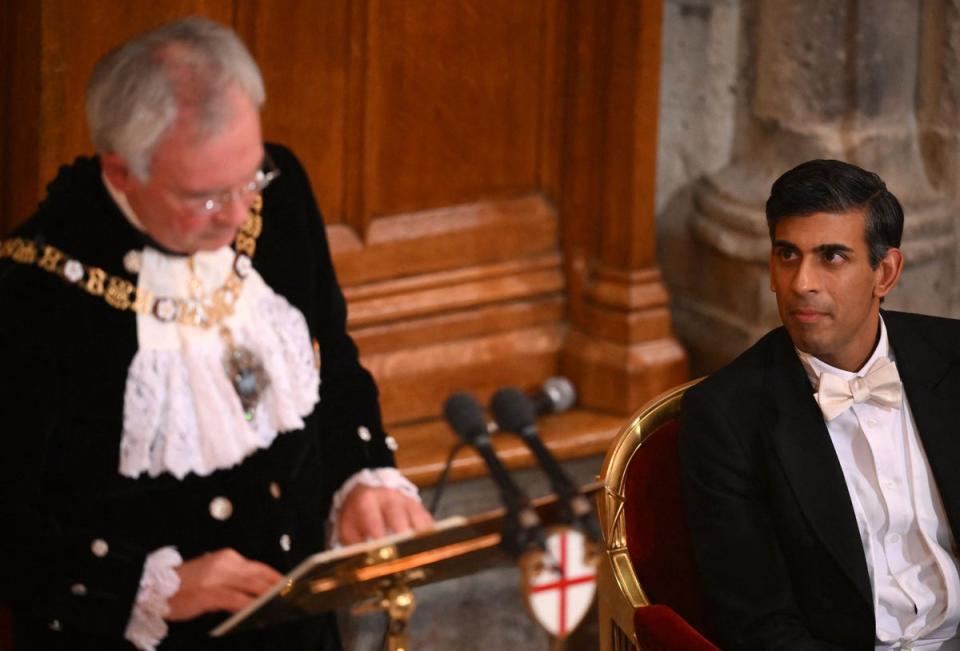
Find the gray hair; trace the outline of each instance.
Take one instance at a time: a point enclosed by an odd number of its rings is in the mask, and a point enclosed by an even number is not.
[[[215,134],[229,117],[225,93],[235,84],[259,109],[265,100],[264,84],[257,64],[239,38],[231,29],[205,18],[189,17],[153,29],[123,44],[102,58],[95,67],[86,91],[86,114],[93,143],[99,153],[113,152],[122,157],[141,181],[147,181],[153,152],[163,135],[173,126],[182,110],[195,111],[199,137]]]

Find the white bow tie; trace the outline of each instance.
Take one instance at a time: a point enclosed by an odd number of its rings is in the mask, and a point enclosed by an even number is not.
[[[901,404],[902,390],[899,374],[894,363],[882,356],[871,367],[864,377],[856,377],[847,381],[833,374],[825,372],[820,375],[818,390],[815,397],[827,422],[831,421],[855,403],[871,402],[887,408],[899,408]]]

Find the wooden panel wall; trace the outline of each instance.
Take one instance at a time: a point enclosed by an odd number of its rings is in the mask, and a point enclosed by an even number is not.
[[[598,452],[623,418],[655,393],[685,379],[685,355],[671,335],[666,296],[654,260],[653,210],[660,19],[660,0],[323,0],[158,0],[154,2],[42,0],[7,0],[0,8],[0,153],[0,235],[27,216],[58,165],[90,150],[82,115],[82,88],[96,58],[133,33],[177,16],[200,13],[234,26],[262,66],[268,93],[264,122],[266,137],[293,145],[307,168],[328,223],[336,266],[350,304],[350,328],[381,387],[385,417],[401,444],[398,461],[418,482],[432,482],[451,439],[438,417],[443,398],[456,389],[470,389],[483,399],[505,383],[531,387],[551,374],[566,373],[582,394],[580,411],[547,421],[548,437],[563,456]],[[506,441],[504,451],[512,465],[526,464],[530,458]],[[481,471],[476,459],[468,456],[458,464],[463,476]]]

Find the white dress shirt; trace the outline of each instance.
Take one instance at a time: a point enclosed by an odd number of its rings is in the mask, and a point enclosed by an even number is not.
[[[900,408],[885,408],[869,402],[856,403],[827,424],[855,512],[872,588],[876,626],[876,649],[960,649],[960,640],[956,639],[960,613],[960,583],[955,542],[915,424],[905,391]],[[884,356],[895,362],[885,326],[881,320],[881,336],[873,354],[858,372],[854,373],[833,367],[808,354],[797,351],[814,387],[818,387],[821,373],[830,373],[846,380],[864,376],[876,360]]]

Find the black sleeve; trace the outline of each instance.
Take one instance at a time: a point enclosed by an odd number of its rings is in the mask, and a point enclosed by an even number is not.
[[[62,436],[70,435],[70,427],[60,410],[70,383],[63,376],[64,358],[71,353],[61,344],[65,329],[76,325],[76,319],[59,308],[61,295],[51,294],[49,285],[34,281],[41,272],[4,261],[0,263],[0,411],[4,419],[0,431],[0,583],[0,602],[11,604],[19,615],[55,630],[92,632],[122,640],[140,580],[146,552],[124,541],[70,523],[61,501],[50,487],[60,484],[49,458]]]
[[[320,401],[316,413],[319,423],[321,453],[325,461],[325,488],[328,494],[334,493],[352,475],[364,468],[393,467],[395,463],[392,451],[388,448],[379,405],[377,386],[371,374],[360,364],[357,347],[346,329],[347,307],[333,266],[323,219],[317,207],[307,175],[295,156],[283,146],[271,145],[268,152],[282,170],[283,189],[299,195],[300,209],[304,211],[313,262],[313,295],[308,298],[307,320],[319,346],[321,363]]]
[[[680,456],[685,510],[696,560],[715,638],[723,649],[778,650],[818,650],[839,648],[813,638],[804,623],[794,597],[790,578],[772,521],[759,454],[739,434],[750,428],[709,397],[703,386],[693,387],[685,396],[681,413]]]

